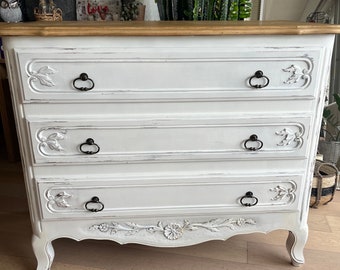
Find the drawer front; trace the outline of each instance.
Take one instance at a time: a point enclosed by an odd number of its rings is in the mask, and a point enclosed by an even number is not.
[[[300,118],[267,118],[263,119],[257,118],[252,119],[236,118],[210,119],[206,118],[194,119],[134,119],[99,121],[62,121],[48,122],[30,121],[29,126],[35,163],[63,162],[72,163],[101,162],[114,162],[141,161],[145,162],[160,161],[222,159],[249,158],[272,158],[305,157],[308,143],[310,118]]]
[[[115,48],[98,51],[87,49],[79,50],[62,49],[56,50],[44,48],[37,53],[29,49],[17,49],[18,66],[21,77],[25,100],[88,100],[99,99],[103,100],[160,99],[199,98],[246,97],[251,98],[268,97],[315,96],[316,86],[318,82],[317,72],[320,55],[320,51],[313,49],[300,51],[292,48],[279,48],[275,50],[252,48],[245,49],[235,48],[171,48],[157,47],[155,48]],[[260,79],[255,75],[257,71],[261,71],[263,75]],[[84,72],[88,76],[81,76]],[[264,88],[256,88],[257,85]]]
[[[297,175],[288,176],[236,177],[201,177],[188,176],[171,178],[171,175],[166,178],[132,179],[115,180],[111,182],[99,179],[94,181],[70,180],[66,182],[39,182],[38,187],[41,200],[43,218],[85,217],[93,217],[93,215],[104,216],[108,215],[113,216],[165,215],[186,213],[197,214],[218,212],[249,211],[260,211],[277,210],[285,211],[297,209],[298,197],[300,190],[301,176]]]

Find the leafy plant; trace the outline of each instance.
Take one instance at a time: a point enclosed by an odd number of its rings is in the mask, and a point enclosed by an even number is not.
[[[229,1],[221,0],[215,0],[213,6],[213,20],[227,20],[229,4]]]
[[[335,115],[330,108],[324,108],[323,117],[326,125],[323,129],[326,133],[329,138],[334,141],[340,141],[340,95],[338,94],[334,94],[335,102],[335,106],[337,107],[337,111]],[[327,129],[327,126],[331,127],[329,128],[331,129]]]
[[[251,11],[252,7],[251,0],[240,0],[239,5],[239,19],[245,19],[250,17],[251,15]]]
[[[155,0],[157,3],[161,20],[243,20],[251,16],[251,0]]]
[[[142,4],[139,1],[131,0],[124,0],[122,1],[121,20],[125,21],[129,21],[136,20],[136,17],[137,19],[139,13],[138,6]]]
[[[238,0],[229,0],[231,1],[229,6],[228,19],[229,20],[238,20],[239,14],[239,5]]]

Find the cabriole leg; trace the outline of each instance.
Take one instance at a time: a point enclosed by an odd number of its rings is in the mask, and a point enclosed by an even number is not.
[[[33,235],[32,240],[32,244],[34,253],[36,257],[38,265],[37,266],[37,270],[50,270],[54,257],[54,250],[51,241],[42,237],[39,237],[35,235]]]
[[[286,242],[286,247],[290,256],[292,265],[295,266],[300,266],[305,262],[303,252],[308,236],[308,229],[306,228],[307,229],[302,229],[294,232],[290,231]]]

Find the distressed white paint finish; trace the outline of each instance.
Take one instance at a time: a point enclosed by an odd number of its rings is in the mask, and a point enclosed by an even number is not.
[[[33,246],[38,262],[38,270],[50,270],[54,255],[52,240],[62,237],[77,239],[108,239],[121,243],[135,243],[163,247],[187,246],[215,239],[225,240],[234,235],[283,229],[290,231],[287,246],[293,265],[304,263],[303,250],[308,234],[307,222],[310,186],[320,124],[324,94],[327,84],[333,39],[333,35],[277,36],[162,37],[63,37],[57,38],[25,37],[6,37],[4,42],[23,162],[33,230]],[[72,83],[84,71],[96,84],[91,91],[77,91]],[[259,69],[270,79],[268,87],[257,89],[249,87],[249,78]],[[78,147],[90,137],[101,147],[96,155],[85,155]],[[254,133],[264,145],[259,151],[248,151],[243,143]],[[97,196],[100,202],[92,201],[89,208],[100,209],[104,205],[103,212],[86,211],[86,204]],[[257,205],[249,207],[241,205],[241,198],[250,191],[254,194],[244,202]],[[259,142],[248,142],[251,147],[261,146]],[[264,80],[258,79],[255,84],[262,84]]]
[[[192,48],[175,48],[170,51],[167,47],[147,48],[102,48],[93,53],[93,49],[71,50],[67,48],[54,49],[48,48],[37,53],[35,49],[28,48],[16,50],[23,79],[29,76],[29,84],[23,86],[26,99],[104,99],[118,100],[116,99],[168,98],[182,99],[186,94],[196,99],[203,95],[231,97],[239,94],[255,96],[257,91],[266,96],[285,96],[289,95],[306,96],[315,94],[315,82],[309,80],[314,68],[314,64],[319,61],[319,52],[312,48],[306,55],[304,50],[291,51],[284,48],[279,49],[273,48],[260,49],[255,53],[248,48]],[[94,88],[86,93],[79,95],[79,91],[72,84],[84,71],[94,83]],[[249,80],[258,70],[262,70],[264,74],[270,81],[268,87],[255,91],[249,85]],[[76,70],[74,66],[83,66],[82,71]],[[292,67],[301,70],[302,74],[298,74]],[[262,78],[253,82],[263,84]],[[78,79],[75,86],[81,83]],[[181,80],[173,79],[181,76]],[[97,72],[99,67],[102,72]]]
[[[204,177],[200,176],[192,177],[184,176],[168,177],[127,179],[123,181],[119,179],[112,179],[104,181],[100,179],[85,182],[82,178],[65,181],[43,182],[39,179],[39,191],[44,219],[56,219],[74,217],[85,217],[89,215],[84,211],[84,205],[96,195],[105,206],[104,210],[98,213],[97,216],[144,216],[151,212],[155,215],[189,214],[193,211],[204,213],[210,213],[215,211],[233,213],[240,211],[240,200],[248,191],[252,191],[254,195],[259,201],[256,207],[250,207],[249,211],[264,212],[269,210],[284,211],[296,209],[298,202],[295,198],[301,191],[302,175],[270,176],[258,176],[251,179],[252,187],[248,187],[249,177],[239,177],[217,176]],[[58,199],[63,199],[62,204],[57,203]],[[252,203],[253,199],[246,200]]]
[[[256,134],[264,146],[257,153],[261,157],[292,156],[307,156],[307,150],[305,141],[309,133],[310,118],[301,118],[296,115],[293,122],[291,118],[285,116],[280,119],[275,118],[251,119],[240,118],[236,116],[224,118],[212,118],[187,116],[187,119],[179,118],[173,118],[157,119],[156,113],[153,118],[125,119],[101,121],[87,120],[57,121],[49,122],[36,119],[29,123],[34,151],[34,158],[37,163],[60,162],[82,163],[92,161],[102,161],[110,159],[112,162],[137,161],[152,162],[170,160],[206,160],[210,158],[222,159],[235,158],[235,153],[240,158],[251,158],[251,152],[246,147],[258,147],[259,142],[246,142],[252,134]],[[100,151],[94,155],[85,155],[81,150],[95,151],[96,146],[86,145],[80,146],[85,143],[88,138],[92,138],[94,142],[100,147]],[[284,130],[289,130],[294,133],[294,137],[290,138]]]

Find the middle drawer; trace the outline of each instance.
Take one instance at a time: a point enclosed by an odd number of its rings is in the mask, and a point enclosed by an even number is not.
[[[244,118],[224,118],[152,119],[122,119],[102,121],[86,120],[49,121],[29,120],[29,126],[35,163],[54,163],[119,162],[140,161],[144,162],[161,161],[218,159],[239,158],[254,158],[254,154],[259,158],[271,157],[275,158],[292,157],[298,158],[305,157],[309,137],[310,117],[290,118],[257,118],[253,117],[248,119]]]

